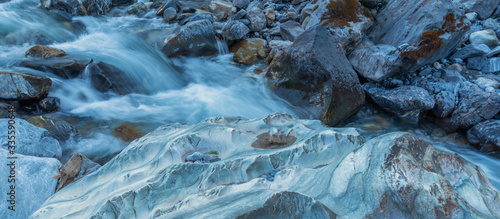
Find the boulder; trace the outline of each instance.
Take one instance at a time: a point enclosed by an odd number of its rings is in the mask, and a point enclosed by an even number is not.
[[[500,72],[500,57],[493,57],[488,59],[485,64],[481,70],[484,73],[496,73]]]
[[[66,12],[74,16],[98,15],[102,15],[108,12],[112,4],[112,0],[80,0],[82,1],[76,0],[41,0],[41,4],[43,8],[48,9],[46,10],[54,9]]]
[[[202,55],[206,53],[217,53],[215,31],[213,27],[211,22],[207,20],[199,20],[190,22],[175,31],[163,40],[162,52],[168,57],[171,57],[183,55],[191,55],[198,56]]]
[[[385,110],[394,114],[397,116],[407,118],[413,120],[418,121],[422,113],[424,113],[428,110],[433,109],[435,101],[425,89],[415,86],[411,86],[407,85],[398,87],[394,89],[386,89],[372,83],[365,83],[363,86],[368,96],[379,106]]]
[[[233,0],[232,2],[233,6],[234,6],[239,9],[243,9],[244,8],[250,4],[250,0]]]
[[[433,110],[432,108],[433,115],[434,115],[439,118],[444,118],[449,116],[454,111],[456,98],[455,94],[448,91],[441,91],[435,95],[435,104]]]
[[[78,61],[65,58],[54,58],[50,59],[33,59],[22,62],[21,65],[25,67],[31,68],[37,70],[51,73],[65,79],[71,79],[77,77],[82,72],[85,67],[83,63]]]
[[[167,0],[163,5],[158,8],[156,15],[159,16],[163,16],[165,10],[169,8],[172,8],[176,10],[176,12],[180,10],[178,5],[177,0]]]
[[[42,128],[46,130],[50,133],[50,136],[56,139],[61,143],[67,141],[71,137],[78,134],[78,131],[71,124],[64,120],[60,119],[53,118],[46,116],[32,116],[34,117],[30,117],[27,121],[28,122],[35,126]]]
[[[278,95],[292,104],[308,111],[313,118],[319,119],[328,125],[334,125],[345,120],[356,113],[364,103],[364,93],[357,76],[336,40],[323,26],[317,26],[306,31],[296,39],[292,45],[270,65],[266,77],[272,80],[272,85]]]
[[[57,111],[60,107],[60,99],[53,97],[48,97],[41,99],[37,104],[38,108],[43,112],[47,112],[46,113]]]
[[[250,23],[249,27],[252,32],[256,32],[260,31],[266,27],[266,25],[267,21],[263,11],[257,7],[255,7],[247,11],[246,18],[247,19],[251,22]]]
[[[86,66],[86,70],[90,73],[89,74],[91,81],[91,85],[97,90],[101,92],[107,92],[112,91],[120,95],[125,95],[131,93],[147,93],[145,89],[139,85],[137,81],[132,80],[126,73],[114,66],[103,62],[93,62]]]
[[[372,81],[380,82],[387,78],[399,73],[403,68],[403,64],[400,51],[396,48],[392,46],[383,44],[375,45],[369,41],[364,41],[358,45],[356,49],[349,55],[349,60],[353,67],[361,77],[365,78]]]
[[[486,55],[485,54],[489,51],[489,49],[486,45],[482,44],[478,45],[469,44],[464,47],[456,51],[450,58],[451,59],[459,58],[460,59],[465,60],[469,58]]]
[[[236,62],[243,64],[252,64],[257,61],[257,54],[250,50],[242,47],[237,50],[238,51],[234,53],[233,58]]]
[[[35,126],[22,119],[15,119],[15,124],[13,125],[16,130],[15,134],[16,142],[15,142],[17,146],[15,152],[18,154],[41,157],[60,158],[62,154],[62,151],[58,141],[51,137],[50,133],[46,130]],[[9,145],[8,141],[8,134],[9,128],[8,119],[0,119],[0,130],[2,131],[0,134],[0,144],[1,148],[7,150]]]
[[[478,14],[479,18],[484,20],[491,16],[497,7],[500,1],[500,0],[452,0],[453,3],[459,7],[464,9],[466,13],[467,12],[475,12]]]
[[[304,32],[300,23],[299,23],[295,21],[291,20],[280,25],[280,33],[283,39],[286,40],[294,42],[296,38]]]
[[[16,154],[17,159],[13,160],[7,158],[8,151],[7,151],[0,147],[0,160],[4,161],[5,164],[0,166],[0,174],[4,180],[4,182],[0,183],[0,190],[5,192],[0,193],[0,197],[3,201],[0,204],[0,213],[3,218],[29,218],[49,197],[53,195],[56,188],[57,179],[51,178],[57,174],[60,163],[57,159],[52,158],[27,156]],[[7,200],[11,197],[6,193],[10,193],[10,186],[15,186],[15,211],[8,210],[10,204]],[[15,184],[8,183],[8,176],[12,174],[10,167],[6,165],[8,161],[12,161],[16,163],[15,170]]]
[[[165,9],[162,16],[163,16],[163,21],[166,23],[168,23],[175,20],[177,17],[177,11],[172,7],[168,7],[170,8]]]
[[[490,119],[492,120],[487,120],[476,125],[467,131],[467,138],[469,142],[473,144],[478,145],[481,151],[488,153],[495,153],[500,155],[500,120],[496,120]]]
[[[43,98],[47,96],[49,91],[52,84],[52,80],[48,78],[28,75],[24,74],[9,72],[0,72],[0,99],[9,100],[35,100]]]
[[[479,56],[470,58],[467,59],[467,69],[475,70],[479,70],[479,71],[483,69],[488,62],[488,60],[486,56],[484,54],[483,56]]]
[[[500,28],[499,24],[493,19],[491,18],[488,19],[483,22],[483,29],[489,29],[495,31]]]
[[[499,41],[497,37],[495,32],[492,30],[481,30],[483,31],[479,31],[471,33],[469,39],[472,45],[479,45],[484,44],[490,47],[491,48],[493,48],[499,45]]]
[[[259,58],[265,58],[266,52],[267,41],[260,38],[249,38],[241,41],[232,45],[229,51],[234,53],[233,59],[239,63],[247,64],[251,64],[255,62]]]
[[[56,57],[58,57],[67,56],[68,54],[62,50],[57,49],[40,45],[38,45],[29,49],[25,54],[26,57],[35,57],[45,59]]]
[[[223,33],[224,37],[228,40],[239,40],[244,38],[250,31],[250,30],[246,25],[239,21],[235,20],[228,22],[224,25],[223,29]]]

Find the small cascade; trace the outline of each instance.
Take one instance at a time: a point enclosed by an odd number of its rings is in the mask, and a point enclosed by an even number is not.
[[[224,40],[217,37],[216,39],[217,39],[216,45],[218,50],[218,54],[221,55],[227,54],[229,53],[229,49],[228,49],[227,45]]]

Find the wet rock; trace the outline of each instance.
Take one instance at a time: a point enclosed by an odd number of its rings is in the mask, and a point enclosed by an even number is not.
[[[295,41],[296,38],[304,32],[301,25],[298,22],[294,21],[288,21],[280,25],[280,33],[284,40],[293,41],[291,42]]]
[[[495,120],[491,119],[480,123],[474,126],[467,131],[467,138],[469,142],[473,144],[478,145],[481,151],[488,153],[498,153],[500,156],[500,120]]]
[[[213,53],[217,52],[215,31],[210,21],[206,20],[201,20],[197,21],[190,22],[184,26],[178,29],[164,39],[162,48],[162,52],[168,57],[181,56],[179,55],[190,56],[188,55],[198,56],[202,55],[206,53]]]
[[[400,72],[403,67],[403,63],[398,49],[392,46],[380,44],[381,45],[374,45],[370,41],[366,41],[359,44],[353,52],[349,55],[349,60],[353,67],[361,77],[365,78],[371,81],[381,82],[385,79],[394,75]]]
[[[57,49],[40,45],[36,46],[35,46],[29,49],[25,54],[26,57],[34,57],[46,59],[50,58],[57,57],[67,56],[68,54],[62,50]]]
[[[233,56],[233,58],[236,62],[244,64],[251,64],[257,61],[257,54],[250,50],[245,48],[239,48],[235,53]]]
[[[472,57],[472,58],[467,59],[467,69],[476,70],[482,70],[485,65],[486,65],[488,60],[486,56],[483,55],[483,56]]]
[[[431,96],[425,89],[415,86],[411,86],[407,85],[388,90],[378,86],[378,85],[371,83],[367,83],[363,85],[363,87],[370,98],[379,106],[385,110],[394,114],[397,116],[407,118],[413,120],[418,121],[422,113],[433,108],[435,104],[435,100]]]
[[[29,75],[10,72],[0,72],[0,99],[9,100],[35,100],[43,98],[47,96],[51,86],[53,82],[49,78],[33,76]]]
[[[231,46],[229,50],[230,52],[235,53],[233,58],[239,63],[250,64],[254,62],[259,58],[263,58],[265,57],[266,51],[267,41],[260,38],[249,38],[241,41],[232,45]],[[264,54],[264,57],[262,55],[260,54]]]
[[[257,7],[255,7],[247,11],[246,18],[247,19],[250,21],[249,29],[253,32],[257,32],[265,28],[266,26],[267,21],[263,11]]]
[[[166,23],[168,23],[175,20],[177,18],[177,14],[176,10],[172,7],[170,7],[166,9],[165,10],[163,13],[163,21]]]
[[[334,125],[348,118],[356,113],[364,103],[364,93],[357,76],[334,37],[322,26],[317,26],[306,31],[296,39],[294,43],[283,54],[278,56],[271,64],[266,75],[266,76],[272,80],[273,87],[278,95],[296,106],[300,107],[309,111],[314,119],[319,119],[329,125]]]
[[[59,178],[57,189],[56,187],[55,193],[59,191],[65,187],[87,175],[97,170],[102,166],[87,158],[80,153],[76,153],[72,155],[72,156],[65,165],[59,168],[59,173],[52,178]]]
[[[195,152],[190,154],[186,156],[185,161],[185,162],[202,163],[211,163],[216,162],[221,160],[218,155],[218,152],[215,151],[202,153],[197,151]]]
[[[451,122],[453,126],[462,129],[468,129],[477,124],[485,120],[493,118],[500,110],[500,94],[496,93],[492,93],[485,91],[481,89],[476,85],[469,82],[463,82],[458,93],[460,98],[459,102],[451,116]]]
[[[276,18],[276,14],[273,9],[270,8],[265,10],[265,16],[267,21],[267,25],[271,25],[275,20]]]
[[[481,30],[483,31],[479,31],[471,33],[469,39],[472,45],[477,45],[484,44],[490,47],[491,48],[493,48],[499,45],[499,41],[497,37],[495,32],[492,30]]]
[[[22,119],[15,119],[15,124],[14,125],[16,129],[16,144],[17,146],[15,152],[17,154],[21,154],[31,156],[41,157],[60,158],[62,154],[62,151],[58,141],[51,137],[50,133],[46,130],[35,126]],[[0,133],[0,144],[1,148],[8,150],[8,143],[9,119],[0,119],[0,129],[3,133]]]
[[[121,139],[126,142],[130,142],[136,139],[140,138],[146,134],[143,131],[132,124],[122,124],[114,129],[113,136],[114,136]]]
[[[40,100],[37,104],[39,108],[42,112],[47,112],[45,113],[57,111],[60,107],[60,101],[58,98],[52,97],[48,97]]]
[[[495,73],[500,72],[500,57],[493,57],[488,59],[485,64],[481,70],[482,72],[487,73]]]
[[[127,11],[127,14],[141,14],[147,11],[148,9],[148,7],[142,2],[138,2],[129,7],[131,8],[129,8]]]
[[[465,60],[469,58],[480,56],[482,56],[486,54],[489,48],[482,48],[487,46],[483,44],[479,45],[477,45],[469,44],[464,47],[456,51],[450,58],[450,59],[459,58],[463,60]]]
[[[49,10],[54,9],[66,12],[74,16],[98,15],[102,15],[107,13],[112,5],[112,0],[84,0],[80,1],[76,0],[41,0],[42,7]]]
[[[53,73],[53,74],[66,79],[71,79],[77,77],[82,71],[86,66],[81,62],[74,60],[63,58],[58,58],[56,59],[37,59],[25,61],[21,63],[21,65],[30,68],[41,71]]]
[[[34,116],[30,118],[26,121],[33,125],[46,130],[50,133],[50,136],[56,139],[60,142],[64,142],[71,138],[70,137],[74,136],[78,134],[78,131],[71,124],[64,120],[60,119],[53,118],[45,116]]]
[[[137,82],[128,77],[126,73],[114,66],[103,62],[91,62],[86,68],[89,73],[92,87],[101,92],[107,92],[112,91],[120,95],[125,95],[131,93],[147,93],[145,89],[138,85]]]
[[[265,132],[259,135],[258,135],[256,140],[252,143],[252,147],[263,149],[278,149],[287,147],[293,144],[294,144],[297,139],[296,137],[290,134],[275,134],[271,135],[269,132]]]
[[[173,8],[177,11],[175,12],[179,11],[179,6],[178,8],[177,0],[167,0],[162,6],[158,8],[156,15],[159,16],[163,16],[164,12],[167,8]]]
[[[465,9],[465,12],[476,12],[480,19],[484,20],[491,16],[497,7],[500,1],[500,0],[452,0],[453,3],[459,7]]]
[[[446,91],[441,91],[435,95],[435,103],[434,107],[432,111],[435,116],[439,118],[444,118],[449,116],[453,112],[455,105],[456,97],[453,93]]]
[[[241,22],[236,20],[237,21],[231,21],[225,24],[224,28],[223,29],[223,33],[226,39],[229,40],[236,40],[243,39],[250,31],[250,30],[246,25]]]
[[[9,160],[7,157],[8,151],[0,147],[0,159],[6,163],[0,167],[0,173],[6,182],[0,183],[0,190],[5,191],[0,194],[0,198],[5,201],[0,203],[2,218],[29,218],[49,197],[53,195],[57,184],[57,180],[52,178],[51,177],[57,174],[58,167],[60,166],[60,162],[56,159],[43,157],[25,156],[20,154],[16,154],[17,159],[15,160],[16,164],[15,187],[15,211],[8,210],[10,203],[6,200],[9,200],[10,186],[15,184],[8,183],[8,177],[11,172],[10,166],[6,165]]]

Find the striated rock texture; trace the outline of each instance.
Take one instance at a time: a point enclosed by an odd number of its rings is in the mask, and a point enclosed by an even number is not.
[[[9,72],[0,72],[0,99],[9,100],[33,100],[40,99],[47,96],[53,81],[49,78],[28,75],[24,74]]]
[[[500,193],[491,184],[480,169],[459,156],[438,150],[428,143],[407,133],[390,133],[365,142],[356,129],[348,128],[338,129],[325,127],[319,121],[299,120],[283,114],[273,114],[263,118],[252,120],[214,117],[195,125],[177,123],[163,126],[131,144],[115,158],[95,172],[67,186],[46,201],[30,218],[89,217],[115,218],[126,217],[149,218],[155,217],[170,218],[252,218],[268,215],[279,217],[301,216],[305,218],[321,218],[338,216],[344,218],[421,218],[425,217],[434,218],[492,218],[500,216]],[[258,149],[251,146],[262,133],[297,137],[293,144],[275,149]],[[183,162],[185,153],[203,150],[218,150],[221,160],[213,163],[199,163]]]
[[[357,76],[336,40],[322,25],[308,30],[298,37],[294,43],[282,54],[276,57],[265,76],[273,80],[273,87],[278,95],[287,100],[292,104],[305,109],[309,111],[314,119],[319,119],[329,125],[334,125],[345,120],[356,113],[364,103],[364,93]]]
[[[0,188],[1,192],[0,197],[2,200],[0,203],[0,215],[4,218],[27,218],[33,213],[53,194],[58,180],[51,178],[57,174],[58,168],[60,166],[60,162],[53,158],[27,156],[16,154],[15,184],[16,188],[15,207],[15,212],[8,209],[9,204],[7,201],[9,198],[8,194],[12,184],[7,181],[10,174],[10,167],[6,165],[8,160],[7,155],[9,152],[0,147],[0,159],[6,163],[0,166],[0,173],[1,179],[5,182],[0,183]]]
[[[46,9],[54,9],[66,12],[74,16],[98,15],[106,14],[109,10],[112,4],[112,0],[40,0],[42,6]]]
[[[195,56],[199,56],[208,53],[217,53],[216,42],[216,38],[215,31],[213,27],[211,22],[207,20],[200,20],[198,21],[193,21],[187,24],[176,31],[172,34],[167,37],[163,42],[162,51],[166,56],[171,57],[182,55],[187,56],[191,55]]]
[[[474,126],[467,131],[467,138],[469,142],[473,144],[478,145],[481,151],[493,154],[495,154],[500,157],[500,120],[491,119],[480,123]]]

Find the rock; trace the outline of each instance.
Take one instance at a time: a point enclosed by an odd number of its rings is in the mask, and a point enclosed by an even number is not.
[[[483,23],[483,29],[489,29],[494,31],[500,28],[500,27],[496,21],[494,19],[490,18],[486,20]]]
[[[262,10],[257,7],[255,7],[247,11],[246,20],[247,18],[250,22],[250,23],[249,27],[252,32],[257,32],[265,28],[266,26],[267,21],[265,16]]]
[[[0,102],[0,118],[11,118],[12,116],[17,117],[18,117],[18,115],[16,111],[16,107],[13,105],[8,103]]]
[[[179,9],[178,5],[177,0],[168,0],[160,7],[159,7],[156,13],[157,16],[163,16],[165,10],[169,8],[173,8],[177,11],[175,12],[179,11]]]
[[[62,143],[66,141],[71,137],[77,135],[78,131],[71,124],[64,120],[60,119],[53,118],[45,116],[33,116],[26,121],[30,123],[33,125],[46,130],[50,133],[50,136],[56,139],[60,142]]]
[[[433,108],[435,104],[435,100],[431,96],[425,89],[415,86],[411,86],[407,85],[388,90],[378,86],[378,85],[371,83],[367,83],[363,85],[363,87],[370,98],[379,106],[385,110],[394,114],[397,116],[407,118],[413,120],[418,121],[421,115],[419,115]]]
[[[120,6],[133,4],[136,0],[111,0],[112,4],[112,6]]]
[[[232,2],[233,6],[234,6],[239,9],[243,9],[244,8],[250,4],[250,0],[233,0]]]
[[[163,21],[166,23],[168,23],[175,20],[177,18],[177,14],[176,10],[172,7],[170,7],[166,9],[165,10],[163,13]]]
[[[483,68],[487,63],[487,57],[483,55],[484,56],[479,56],[467,59],[467,69],[476,70],[482,70]]]
[[[328,125],[334,125],[348,118],[356,113],[364,103],[364,93],[357,76],[334,37],[322,26],[317,26],[306,31],[295,40],[285,53],[277,57],[269,67],[266,77],[272,79],[273,87],[278,95],[292,104],[305,109],[309,111],[312,118],[319,119]]]
[[[478,17],[478,14],[475,12],[469,12],[471,13],[467,13],[465,14],[466,18],[472,22],[476,21]]]
[[[148,7],[142,2],[138,2],[129,7],[128,11],[127,9],[127,14],[141,14],[147,11],[148,9]]]
[[[223,29],[223,33],[225,38],[228,40],[236,40],[243,39],[250,31],[250,30],[246,25],[239,21],[231,21],[227,23],[226,23]]]
[[[162,48],[162,52],[168,57],[172,57],[182,55],[190,55],[199,56],[208,53],[212,52],[213,53],[217,52],[215,31],[210,21],[206,20],[200,20],[196,21],[190,22],[173,33],[168,36],[164,41]]]
[[[0,190],[5,191],[0,194],[0,198],[5,201],[0,202],[1,213],[3,218],[29,218],[49,197],[53,195],[56,187],[57,180],[52,178],[57,172],[60,163],[57,159],[51,158],[43,158],[16,154],[17,159],[11,160],[7,158],[8,151],[7,151],[0,147],[0,159],[6,163],[0,167],[0,174],[5,181],[6,182],[0,183]],[[10,186],[15,186],[15,211],[8,210],[10,196],[6,193],[10,193]],[[9,160],[16,163],[15,170],[15,184],[8,183],[8,176],[11,175],[11,167],[7,165]]]
[[[120,95],[125,95],[131,93],[147,93],[145,89],[140,86],[137,81],[132,80],[126,73],[114,66],[103,62],[93,62],[86,66],[86,69],[89,73],[92,87],[101,92],[107,92],[112,91]]]
[[[461,44],[469,29],[469,24],[463,20],[461,12],[449,1],[440,0],[436,1],[419,0],[415,1],[409,1],[389,0],[385,6],[383,6],[375,18],[375,22],[371,31],[367,34],[369,39],[376,44],[387,44],[401,49],[401,57],[406,59],[402,70],[408,72],[413,72],[421,67],[435,62],[449,55]]]
[[[47,96],[49,91],[52,84],[52,80],[48,78],[28,75],[24,74],[9,72],[0,72],[0,99],[9,100],[34,100],[41,99]]]
[[[25,61],[21,63],[22,66],[30,68],[37,70],[51,73],[65,79],[71,79],[76,77],[82,72],[86,65],[78,61],[64,58],[53,58],[51,59],[41,59],[37,60],[37,59]]]
[[[498,89],[500,86],[499,82],[496,80],[484,77],[480,77],[475,80],[475,84],[476,84],[481,87],[491,87],[495,89]]]
[[[481,71],[485,73],[495,73],[500,72],[500,57],[492,57],[494,58],[489,58],[485,64]]]
[[[36,46],[35,46],[29,49],[25,54],[26,57],[34,57],[46,59],[50,58],[57,57],[67,56],[68,54],[62,50],[57,49],[40,45]]]
[[[453,93],[446,91],[441,91],[435,95],[435,103],[434,107],[432,111],[435,116],[439,118],[444,118],[449,116],[453,112],[455,105],[456,97]]]
[[[365,78],[371,81],[381,82],[385,79],[394,75],[400,72],[403,67],[402,57],[400,59],[400,53],[398,49],[392,46],[380,44],[381,45],[374,45],[369,41],[364,41],[358,45],[354,51],[349,55],[349,60],[353,67],[361,77]]]
[[[493,48],[499,45],[499,41],[494,31],[492,30],[481,30],[483,31],[479,31],[471,33],[469,39],[472,45],[476,45],[485,44],[491,48]]]
[[[60,158],[62,154],[61,148],[57,140],[51,137],[48,131],[44,129],[35,126],[22,119],[15,119],[14,127],[16,128],[15,142],[17,146],[15,150],[16,154],[21,154],[31,156],[43,157]],[[8,138],[9,124],[9,119],[0,119],[0,128],[2,132],[0,135],[0,144],[1,148],[8,150]]]
[[[456,63],[453,64],[448,66],[448,69],[459,72],[463,72],[465,69],[465,67],[463,65]]]
[[[106,14],[109,10],[112,4],[112,0],[84,0],[80,1],[74,0],[41,0],[41,4],[43,8],[48,9],[46,10],[54,9],[66,12],[74,16],[100,15]]]
[[[269,25],[269,26],[273,23],[274,23],[276,16],[276,14],[273,9],[269,8],[270,9],[265,10],[265,16],[267,21],[267,25]]]
[[[114,129],[113,136],[114,136],[121,139],[126,142],[130,142],[136,139],[140,138],[146,134],[143,131],[132,124],[122,124]]]
[[[244,19],[247,13],[244,9],[239,10],[235,15],[234,14],[233,20],[237,20]]]
[[[498,47],[493,48],[493,49],[485,55],[489,58],[490,58],[499,54],[500,54],[500,46],[496,46]]]
[[[160,127],[153,132],[133,143],[108,163],[92,174],[84,177],[58,192],[44,203],[31,218],[57,218],[69,215],[79,218],[90,218],[110,214],[114,217],[138,216],[168,218],[259,218],[267,216],[274,218],[336,218],[412,218],[454,218],[468,215],[473,218],[498,218],[500,214],[497,210],[500,206],[499,193],[479,168],[456,154],[439,150],[423,140],[407,133],[391,133],[377,137],[365,143],[361,135],[355,128],[327,128],[318,121],[299,120],[284,114],[273,114],[263,118],[249,120],[235,117],[231,118],[214,117],[194,125],[176,123]],[[250,146],[260,133],[271,132],[294,133],[297,137],[297,142],[283,149],[256,149]],[[217,150],[223,159],[218,162],[201,164],[185,163],[182,154],[201,150]],[[121,188],[110,193],[109,188]]]
[[[191,154],[187,156],[186,155],[185,162],[190,162],[201,161],[203,160],[203,156],[204,154],[200,152],[195,152]]]
[[[384,0],[360,0],[359,2],[364,6],[368,8],[374,8],[384,3],[386,1]]]
[[[295,41],[296,38],[304,32],[300,23],[290,20],[292,21],[288,21],[280,25],[280,33],[284,40],[293,41],[291,42]]]
[[[78,180],[87,175],[97,170],[102,166],[87,158],[79,153],[74,153],[65,165],[59,168],[59,174],[52,178],[59,178],[58,185],[55,191],[56,192],[60,191],[63,188]]]
[[[465,9],[465,12],[475,12],[478,14],[479,18],[483,20],[488,18],[489,17],[490,17],[497,7],[500,1],[500,0],[452,0],[453,3],[459,7]]]
[[[256,53],[260,50],[264,50],[265,49],[267,45],[267,41],[263,39],[259,38],[247,38],[249,39],[244,39],[239,42],[232,45],[231,46],[229,50],[229,51],[234,53],[235,52],[239,50],[240,48],[244,48]]]
[[[485,91],[481,89],[476,85],[468,82],[462,84],[458,93],[460,98],[459,102],[451,116],[451,122],[452,126],[462,129],[468,129],[477,124],[485,120],[493,118],[500,110],[500,93],[492,93]]]
[[[41,99],[37,104],[39,108],[42,112],[47,112],[45,113],[57,111],[60,107],[60,99],[53,97],[48,97]]]
[[[297,11],[292,8],[290,8],[285,15],[286,18],[289,18],[294,21],[298,19],[298,15]]]
[[[495,120],[491,119],[480,123],[474,126],[467,131],[467,138],[469,142],[473,144],[478,145],[482,152],[491,153],[500,153],[500,120]]]
[[[233,58],[236,62],[244,64],[251,64],[257,61],[257,54],[245,48],[239,48],[235,54],[234,53]]]
[[[458,50],[450,57],[451,59],[458,58],[462,59],[463,60],[474,57],[481,56],[485,55],[487,53],[485,49],[486,48],[481,48],[484,46],[488,47],[487,46],[483,44],[479,45],[475,45],[469,44],[464,47]]]
[[[224,0],[212,0],[208,6],[208,9],[213,13],[217,13],[223,11],[224,11],[227,13],[231,12],[233,6],[231,2]]]
[[[373,19],[369,10],[365,8],[356,0],[319,0],[314,3],[309,4],[302,10],[312,10],[312,12],[305,28],[306,30],[312,28],[317,25],[321,25],[330,28],[333,32],[334,35],[345,49],[349,51],[349,45],[353,45],[360,40],[368,29],[372,25]]]

